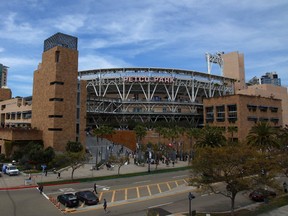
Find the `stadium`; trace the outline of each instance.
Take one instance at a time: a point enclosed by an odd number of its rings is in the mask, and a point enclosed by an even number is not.
[[[112,68],[110,69],[100,69],[81,71],[78,74],[81,80],[86,80],[87,84],[87,126],[93,127],[106,124],[123,129],[128,129],[129,125],[141,122],[151,127],[157,123],[173,123],[184,126],[190,125],[196,127],[203,124],[203,98],[234,94],[234,86],[235,80],[230,78],[195,71],[187,70],[160,68]]]

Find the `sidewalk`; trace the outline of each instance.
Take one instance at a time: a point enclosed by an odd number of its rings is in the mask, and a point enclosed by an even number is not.
[[[57,174],[48,172],[47,176],[41,173],[33,174],[31,176],[31,181],[29,185],[27,179],[29,178],[28,174],[21,173],[19,176],[10,176],[3,174],[0,178],[0,190],[10,190],[21,189],[26,188],[37,187],[38,183],[47,182],[51,182],[55,181],[55,185],[58,182],[65,180],[71,180],[71,173],[73,172],[69,169],[61,172],[61,177],[57,179]],[[99,170],[94,170],[90,169],[96,164],[86,164],[75,170],[73,177],[76,183],[77,179],[86,178],[100,177],[104,176],[117,175],[118,173],[118,168],[116,165],[113,170],[109,170],[105,167]],[[143,172],[148,172],[148,164],[145,164],[145,166],[138,166],[132,163],[122,166],[120,169],[120,175],[125,174]],[[157,170],[176,168],[184,167],[188,166],[188,161],[178,161],[173,168],[171,163],[169,167],[160,162],[157,168]],[[156,165],[152,164],[150,166],[150,170],[154,172]]]

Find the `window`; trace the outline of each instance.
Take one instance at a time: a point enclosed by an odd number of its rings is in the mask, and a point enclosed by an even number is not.
[[[61,98],[50,98],[49,101],[63,101],[65,99]]]
[[[54,82],[50,82],[50,85],[64,85],[64,82],[56,81],[52,81]]]
[[[213,106],[211,107],[207,107],[205,108],[206,112],[206,123],[213,122],[214,120],[214,112],[213,111],[214,107]]]
[[[254,121],[256,123],[258,119],[257,117],[253,116],[248,116],[247,119],[249,121]]]
[[[255,105],[248,104],[247,107],[249,111],[251,111],[255,112],[257,108],[257,106]]]
[[[55,54],[55,61],[57,64],[60,60],[60,51],[56,51]]]
[[[268,108],[267,106],[259,106],[260,111],[263,112],[267,112]]]
[[[231,105],[227,105],[228,111],[228,120],[231,122],[235,122],[237,119],[237,105],[235,104]]]
[[[48,128],[48,131],[62,131],[62,128]]]
[[[278,107],[270,107],[270,111],[276,113],[278,112]]]
[[[216,118],[218,122],[221,122],[225,121],[225,106],[223,105],[221,106],[216,106],[216,116],[217,116]]]
[[[63,118],[63,115],[49,115],[48,118]]]

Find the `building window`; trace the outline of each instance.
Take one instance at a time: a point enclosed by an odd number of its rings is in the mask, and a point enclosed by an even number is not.
[[[257,106],[255,105],[248,104],[247,107],[249,111],[251,111],[255,112],[257,110]]]
[[[54,82],[50,82],[50,85],[64,85],[64,82],[56,81],[52,81]]]
[[[228,118],[229,122],[235,122],[237,119],[237,105],[235,104],[231,105],[227,105],[228,113]]]
[[[49,115],[48,118],[63,118],[63,115]]]
[[[48,128],[48,131],[62,131],[62,128]]]
[[[259,110],[262,112],[267,112],[268,108],[267,106],[259,106]]]
[[[61,98],[50,98],[49,101],[61,101],[61,102],[65,99]]]
[[[270,120],[272,122],[275,124],[278,124],[279,120],[279,118],[275,118],[271,117]]]
[[[265,117],[261,117],[260,116],[259,121],[264,122],[268,122],[269,120],[269,119]]]
[[[256,123],[258,119],[257,117],[253,116],[248,116],[247,119],[249,121],[254,121]]]
[[[206,114],[206,123],[213,122],[214,120],[214,110],[213,112],[214,108],[213,106],[211,107],[207,107],[205,108]]]
[[[219,122],[224,122],[225,120],[225,106],[223,105],[221,106],[216,106],[216,117],[217,115],[216,120]]]
[[[270,111],[274,113],[277,113],[278,111],[278,107],[270,107]]]
[[[55,54],[55,61],[57,64],[60,60],[60,51],[56,51]]]

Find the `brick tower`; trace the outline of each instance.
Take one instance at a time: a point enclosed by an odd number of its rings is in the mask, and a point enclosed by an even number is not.
[[[85,100],[86,102],[85,84],[78,81],[78,61],[77,38],[75,37],[60,33],[57,33],[44,41],[44,51],[42,55],[42,63],[39,64],[38,68],[34,73],[32,108],[32,118],[31,123],[32,127],[42,131],[42,135],[45,147],[51,146],[57,151],[64,151],[68,141],[78,141],[85,145],[85,131],[86,124],[85,119],[86,111]]]

